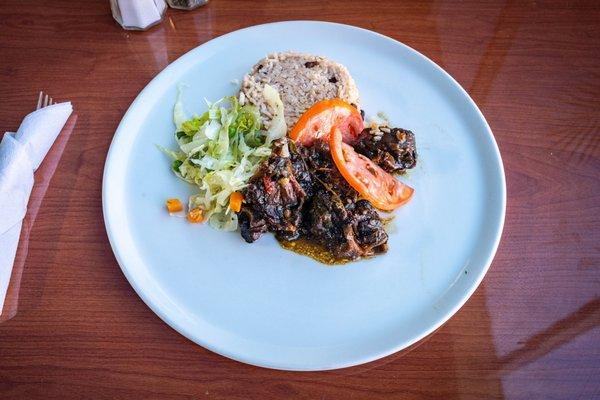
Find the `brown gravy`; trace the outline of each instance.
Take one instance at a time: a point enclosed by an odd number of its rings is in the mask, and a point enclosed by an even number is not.
[[[296,253],[310,257],[319,262],[329,265],[342,265],[353,261],[349,259],[341,259],[337,258],[329,251],[324,247],[316,243],[301,238],[294,241],[278,241],[279,243],[284,249],[292,251]]]

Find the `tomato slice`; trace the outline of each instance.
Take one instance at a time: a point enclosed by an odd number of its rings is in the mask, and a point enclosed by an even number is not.
[[[331,99],[317,102],[302,115],[288,136],[296,142],[298,142],[305,146],[311,146],[318,139],[327,140],[329,133],[334,125],[338,126],[342,133],[344,142],[350,143],[354,143],[358,136],[362,131],[364,127],[364,123],[358,109],[340,99]]]
[[[368,158],[354,151],[353,147],[343,142],[342,133],[338,127],[334,126],[329,135],[329,140],[331,155],[338,169],[347,182],[375,207],[382,210],[391,211],[408,202],[414,193],[414,189],[402,183],[389,174]]]

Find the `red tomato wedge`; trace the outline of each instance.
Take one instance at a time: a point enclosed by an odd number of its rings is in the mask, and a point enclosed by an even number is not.
[[[391,211],[408,202],[414,193],[414,189],[402,183],[389,174],[368,158],[354,151],[353,147],[343,142],[342,132],[334,125],[329,136],[329,140],[331,155],[338,169],[347,182],[375,207],[385,211]]]
[[[302,115],[288,136],[294,141],[298,142],[305,146],[311,146],[318,139],[327,140],[329,133],[334,125],[339,127],[342,133],[343,141],[347,143],[353,143],[364,128],[364,124],[360,113],[358,109],[340,99],[333,99],[318,101]]]

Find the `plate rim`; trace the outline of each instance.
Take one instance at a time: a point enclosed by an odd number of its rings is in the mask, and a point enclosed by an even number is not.
[[[173,61],[153,77],[138,94],[127,109],[116,129],[110,144],[105,161],[102,180],[102,208],[104,224],[112,251],[122,272],[136,293],[149,308],[168,326],[194,343],[222,356],[244,363],[265,368],[292,371],[322,371],[346,368],[371,362],[389,356],[413,345],[430,335],[446,323],[471,297],[480,285],[490,267],[497,252],[505,223],[507,198],[506,179],[503,162],[496,139],[485,117],[475,102],[468,93],[448,72],[422,53],[397,40],[377,32],[357,26],[333,22],[314,20],[288,20],[248,26],[213,38],[189,50]],[[127,268],[114,234],[116,227],[111,219],[108,206],[111,189],[108,177],[110,170],[110,164],[116,150],[115,142],[128,133],[123,128],[135,107],[140,103],[145,94],[157,84],[159,77],[179,63],[193,51],[209,44],[225,40],[230,36],[237,35],[245,31],[277,25],[293,25],[296,24],[310,24],[331,26],[343,29],[359,30],[364,34],[404,47],[405,50],[422,59],[445,77],[454,88],[459,90],[476,114],[490,140],[495,158],[494,163],[499,172],[500,212],[496,230],[493,234],[493,242],[482,269],[468,290],[462,295],[460,300],[430,327],[412,338],[401,342],[382,351],[358,358],[326,365],[302,367],[289,363],[285,365],[278,363],[271,363],[235,353],[188,333],[178,322],[168,316],[138,284],[138,282]]]

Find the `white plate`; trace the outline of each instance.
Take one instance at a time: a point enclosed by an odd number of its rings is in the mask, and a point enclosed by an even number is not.
[[[381,358],[413,344],[440,326],[464,304],[485,275],[498,245],[505,215],[505,180],[499,152],[487,122],[465,91],[445,72],[421,54],[390,38],[360,28],[323,22],[284,22],[248,28],[219,37],[185,54],[154,78],[133,102],[116,131],[106,162],[103,185],[103,209],[109,240],[125,276],[145,303],[173,328],[200,345],[225,356],[254,365],[289,370],[322,370],[351,366]],[[280,248],[270,234],[253,244],[246,244],[237,233],[220,232],[167,216],[163,202],[170,197],[186,198],[193,190],[170,173],[169,161],[154,145],[159,144],[174,148],[172,114],[178,83],[186,83],[185,104],[188,111],[200,113],[205,109],[203,98],[215,100],[238,90],[230,81],[241,78],[257,60],[272,52],[290,50],[323,55],[348,67],[360,90],[362,106],[370,116],[384,110],[394,125],[415,131],[419,156],[418,166],[404,179],[417,190],[410,204],[397,211],[388,254],[343,266],[329,267]]]

